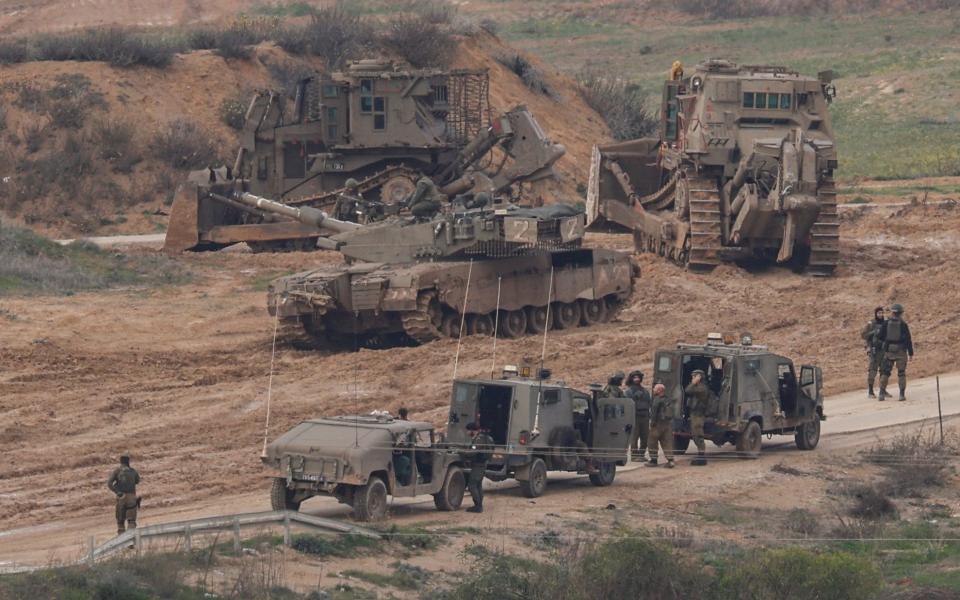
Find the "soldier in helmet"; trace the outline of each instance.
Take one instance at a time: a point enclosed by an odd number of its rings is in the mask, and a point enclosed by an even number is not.
[[[445,198],[438,190],[432,180],[428,177],[424,176],[419,179],[416,185],[416,189],[407,200],[405,204],[414,216],[421,219],[429,219],[436,215],[440,209]]]
[[[693,371],[691,381],[684,390],[687,398],[687,404],[689,411],[691,434],[698,451],[698,456],[690,462],[692,466],[703,466],[707,464],[705,456],[704,424],[709,405],[710,392],[704,382],[705,376],[704,371],[698,369]]]
[[[665,395],[665,386],[661,383],[656,383],[653,387],[653,395],[650,408],[648,446],[649,460],[646,464],[647,467],[656,467],[658,463],[658,451],[662,448],[666,459],[668,468],[674,468],[673,443],[673,422],[674,414],[673,401]]]
[[[483,495],[482,482],[484,478],[487,465],[491,457],[492,450],[495,443],[491,436],[475,422],[470,422],[466,427],[472,438],[470,450],[465,457],[469,462],[468,489],[474,504],[471,508],[466,509],[466,512],[483,513]]]
[[[875,307],[874,318],[867,322],[861,332],[861,337],[864,342],[869,359],[867,380],[868,386],[868,397],[872,398],[876,397],[874,390],[874,383],[880,366],[882,361],[882,352],[879,337],[880,329],[884,327],[886,321],[884,307],[880,306]]]
[[[643,460],[647,445],[649,430],[649,415],[651,399],[649,391],[642,384],[645,375],[640,370],[634,370],[628,375],[627,382],[626,396],[633,400],[635,409],[635,426],[632,434],[630,447],[633,460]]]
[[[886,390],[892,372],[893,364],[897,366],[899,390],[899,401],[906,401],[905,392],[907,380],[906,373],[908,358],[914,357],[914,349],[912,337],[908,326],[902,317],[904,310],[902,305],[898,303],[891,306],[891,316],[879,329],[878,338],[883,356],[880,368],[880,383],[879,400],[884,401],[889,395]]]
[[[355,222],[358,220],[358,209],[363,200],[362,195],[359,190],[359,184],[357,180],[353,178],[348,178],[344,185],[344,191],[338,194],[336,203],[334,209],[334,216],[339,220]]]
[[[624,393],[622,387],[622,385],[625,375],[623,371],[617,371],[608,378],[608,382],[601,392],[601,394],[607,397],[624,397]]]
[[[120,455],[120,466],[114,470],[108,480],[107,486],[116,496],[116,517],[118,529],[118,535],[125,532],[125,522],[131,530],[136,528],[137,510],[141,501],[136,492],[136,486],[140,481],[140,477],[137,471],[130,466],[130,457],[128,453]]]

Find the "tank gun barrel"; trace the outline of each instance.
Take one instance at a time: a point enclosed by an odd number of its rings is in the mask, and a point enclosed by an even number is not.
[[[249,207],[271,214],[281,215],[305,224],[314,226],[320,229],[326,229],[340,233],[352,231],[361,227],[360,224],[339,220],[329,216],[325,211],[308,206],[294,207],[246,192],[232,194],[232,200]]]

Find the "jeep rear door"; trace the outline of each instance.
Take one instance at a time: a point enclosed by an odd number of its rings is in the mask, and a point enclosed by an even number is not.
[[[635,425],[635,412],[633,402],[630,398],[616,397],[607,397],[598,395],[596,399],[596,409],[593,421],[593,454],[599,458],[609,461],[619,460],[623,459],[629,443],[632,430]]]

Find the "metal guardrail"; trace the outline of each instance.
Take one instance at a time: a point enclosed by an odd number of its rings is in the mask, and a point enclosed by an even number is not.
[[[89,537],[88,551],[85,557],[75,562],[57,566],[71,566],[81,564],[93,565],[97,561],[123,550],[132,548],[139,554],[142,549],[144,539],[176,535],[184,538],[183,550],[190,552],[192,546],[192,538],[194,534],[223,530],[232,530],[234,549],[239,555],[242,548],[241,528],[256,525],[282,524],[284,532],[284,545],[289,546],[291,542],[291,525],[296,524],[312,528],[379,539],[383,536],[372,530],[340,521],[314,516],[292,511],[269,511],[208,517],[146,526],[127,531],[99,546],[94,546],[94,536]],[[35,566],[17,565],[0,568],[0,574],[24,573],[48,568]]]

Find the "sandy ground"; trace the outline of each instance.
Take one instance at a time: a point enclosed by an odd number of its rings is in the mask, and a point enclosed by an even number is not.
[[[0,561],[40,561],[66,553],[88,533],[106,537],[112,529],[112,502],[104,483],[119,453],[127,449],[144,476],[145,522],[266,507],[267,484],[257,458],[262,444],[273,327],[263,308],[265,283],[277,275],[338,260],[332,253],[264,255],[235,251],[177,258],[193,275],[192,283],[158,290],[129,289],[62,297],[0,298],[0,532]],[[829,397],[827,431],[837,433],[931,417],[929,382],[915,382],[918,377],[957,371],[953,355],[960,328],[956,310],[960,214],[951,206],[916,206],[844,216],[842,262],[835,278],[814,278],[779,269],[752,270],[725,265],[706,275],[693,275],[650,256],[638,256],[643,272],[632,299],[613,322],[594,328],[557,332],[549,338],[546,362],[557,376],[578,387],[602,380],[613,370],[649,366],[654,348],[703,339],[708,331],[751,332],[755,340],[797,360],[822,365]],[[270,437],[307,417],[410,406],[414,416],[441,424],[445,419],[456,341],[446,340],[419,347],[349,353],[311,352],[280,346],[275,361]],[[876,305],[903,302],[917,344],[908,403],[867,404],[862,391],[865,357],[857,333]],[[563,507],[615,503],[668,478],[681,490],[707,484],[684,469],[675,475],[626,473],[620,485],[598,494],[583,481],[561,484],[580,496],[551,495],[532,506],[532,515]],[[460,356],[459,376],[484,376],[493,369],[490,339],[466,338]],[[724,462],[709,471],[717,486],[761,476],[772,458],[751,463]],[[539,356],[541,339],[500,340],[497,363]],[[493,525],[524,503],[515,490],[494,493],[489,513],[480,517]],[[816,453],[790,454],[791,460],[824,461],[845,436],[833,435]],[[628,245],[627,236],[591,234],[590,243],[611,247]],[[958,381],[943,380],[946,411],[956,412]],[[464,515],[438,516],[427,502],[408,510],[424,518],[462,520]],[[339,516],[343,509],[320,503],[307,509]]]

